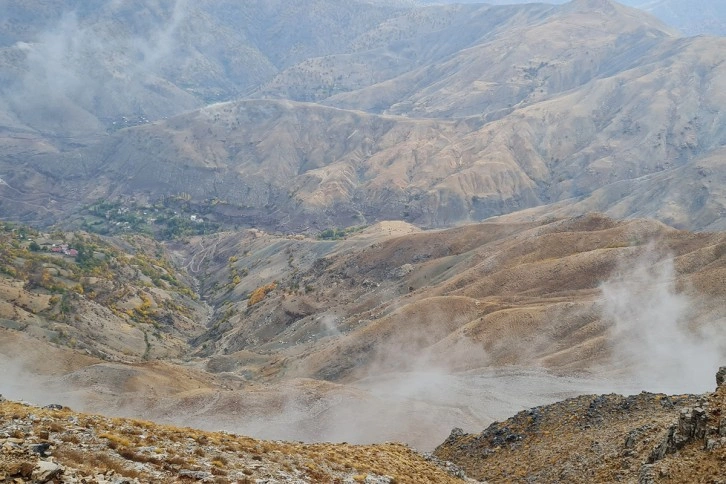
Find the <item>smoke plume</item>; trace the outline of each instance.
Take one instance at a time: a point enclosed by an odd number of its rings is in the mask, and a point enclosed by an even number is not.
[[[692,299],[684,293],[676,290],[676,273],[673,259],[669,257],[660,258],[651,251],[647,255],[628,267],[624,267],[612,278],[602,285],[602,308],[604,317],[613,323],[613,364],[633,379],[632,384],[648,391],[656,391],[668,393],[703,392],[713,390],[713,376],[726,355],[724,335],[715,324],[698,325],[690,319],[694,312]]]

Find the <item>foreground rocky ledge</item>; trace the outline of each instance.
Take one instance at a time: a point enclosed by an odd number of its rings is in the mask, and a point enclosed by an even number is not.
[[[321,482],[386,484],[391,483],[453,483],[466,481],[460,470],[431,456],[424,457],[403,444],[390,443],[374,445],[313,444],[261,441],[222,432],[208,432],[154,424],[149,422],[81,414],[59,406],[38,407],[3,400],[0,404],[0,482],[24,483],[35,482],[116,484],[153,482],[274,483],[298,483]]]
[[[645,393],[627,397],[619,395],[583,396],[523,411],[503,422],[495,422],[479,434],[466,434],[459,429],[454,429],[448,439],[435,450],[434,455],[460,465],[469,476],[491,482],[636,482],[641,483],[726,482],[723,472],[726,466],[726,368],[719,369],[716,392],[700,395],[670,395]]]

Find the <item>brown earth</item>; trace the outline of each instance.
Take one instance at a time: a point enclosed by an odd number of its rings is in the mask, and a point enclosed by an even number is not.
[[[76,315],[65,322],[46,310],[33,315],[29,301],[42,300],[44,291],[6,277],[8,314],[1,352],[5,367],[14,369],[5,376],[6,394],[34,400],[56,394],[56,400],[83,409],[213,429],[223,428],[261,437],[369,443],[384,440],[403,440],[424,449],[439,443],[453,426],[474,430],[519,410],[584,393],[658,391],[704,391],[710,383],[704,376],[723,359],[725,241],[722,233],[689,233],[649,220],[617,221],[598,215],[545,222],[473,224],[442,231],[419,231],[401,223],[381,223],[334,241],[294,235],[272,235],[259,230],[223,233],[166,244],[162,275],[176,274],[177,282],[193,277],[200,299],[192,304],[201,319],[185,330],[184,319],[173,319],[178,329],[143,339],[170,315],[145,309],[140,295],[130,314],[106,312],[75,302]],[[83,339],[82,351],[71,349],[72,339],[57,336],[83,327],[84,321],[93,322],[99,337]],[[102,308],[114,300],[97,296],[93,303]],[[135,352],[117,350],[133,340]],[[253,305],[251,294],[265,294]],[[162,302],[165,295],[145,291]]]
[[[617,395],[583,396],[554,404],[526,410],[507,420],[495,423],[479,434],[466,434],[456,428],[446,441],[436,449],[435,456],[453,461],[464,468],[472,477],[490,482],[631,482],[645,483],[719,482],[726,457],[723,417],[726,392],[726,387],[719,385],[715,392],[701,395],[670,395],[645,393],[627,397]]]
[[[162,483],[181,482],[248,483],[260,481],[302,483],[312,482],[351,483],[361,482],[390,483],[446,483],[465,482],[459,470],[430,457],[426,458],[403,445],[393,443],[364,446],[341,444],[320,444],[312,445],[275,441],[262,441],[227,433],[216,433],[160,425],[145,421],[110,418],[73,412],[67,408],[41,408],[2,400],[0,404],[0,482],[52,482],[61,483],[88,482],[151,482]]]

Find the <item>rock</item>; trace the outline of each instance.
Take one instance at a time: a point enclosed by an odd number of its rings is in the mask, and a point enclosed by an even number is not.
[[[670,427],[666,435],[659,445],[654,448],[648,459],[648,463],[653,463],[663,458],[668,454],[672,454],[694,440],[704,440],[706,436],[707,426],[707,415],[705,409],[700,407],[682,409],[680,414],[678,423]]]
[[[712,451],[720,447],[721,447],[721,443],[720,439],[716,439],[709,438],[706,442],[706,447],[705,447],[707,451]]]
[[[367,475],[364,481],[365,484],[390,484],[393,482],[393,478],[389,476]]]
[[[720,387],[726,380],[726,366],[722,366],[724,367],[720,367],[716,375],[716,379],[717,387]]]
[[[702,439],[706,436],[707,418],[706,411],[701,407],[697,407],[692,409],[683,409],[680,414],[678,426],[678,435],[676,435],[676,444],[679,449],[688,442],[694,439]]]
[[[667,454],[675,452],[676,448],[674,442],[674,437],[677,430],[676,425],[671,425],[668,430],[665,437],[663,439],[660,444],[655,447],[648,458],[647,462],[651,463],[655,462],[664,458]]]
[[[43,407],[44,409],[57,410],[62,410],[63,408],[63,406],[58,404],[50,404]]]
[[[184,469],[179,471],[179,477],[185,477],[197,480],[204,481],[211,478],[212,474],[208,472],[202,471],[198,471],[188,470]]]
[[[656,484],[654,468],[652,464],[645,464],[641,466],[639,471],[638,484]]]
[[[34,482],[41,483],[45,483],[57,478],[63,473],[63,467],[53,462],[45,461],[38,461],[38,462],[32,472],[32,478]]]
[[[29,462],[22,462],[20,463],[14,463],[9,465],[5,470],[10,477],[18,477],[27,479],[31,477],[34,468],[34,464]]]
[[[51,444],[46,442],[42,443],[32,444],[28,445],[28,448],[33,452],[40,455],[42,457],[47,457],[47,452],[51,446]]]

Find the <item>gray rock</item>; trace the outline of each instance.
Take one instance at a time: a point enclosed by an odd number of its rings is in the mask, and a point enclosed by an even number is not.
[[[38,483],[46,483],[59,477],[64,471],[63,467],[53,462],[45,461],[38,461],[32,473],[32,481]]]
[[[187,477],[195,480],[204,481],[212,478],[212,474],[208,472],[203,471],[183,470],[179,470],[179,476],[183,477]]]
[[[716,375],[716,379],[717,387],[720,387],[726,380],[726,366],[722,366],[724,367],[720,367]]]
[[[40,443],[32,444],[28,445],[29,450],[35,453],[40,455],[42,457],[47,457],[47,451],[51,448],[51,444],[47,442],[42,442],[44,443]]]
[[[641,466],[639,471],[638,484],[656,484],[654,468],[652,464],[645,464]]]
[[[705,409],[700,407],[681,409],[678,423],[670,427],[666,435],[659,445],[654,448],[648,459],[648,463],[652,463],[664,458],[667,454],[671,454],[681,449],[687,444],[695,440],[704,440],[706,436],[707,426],[707,415]]]
[[[368,474],[363,482],[366,484],[390,484],[393,482],[393,478],[389,476],[381,476]]]

